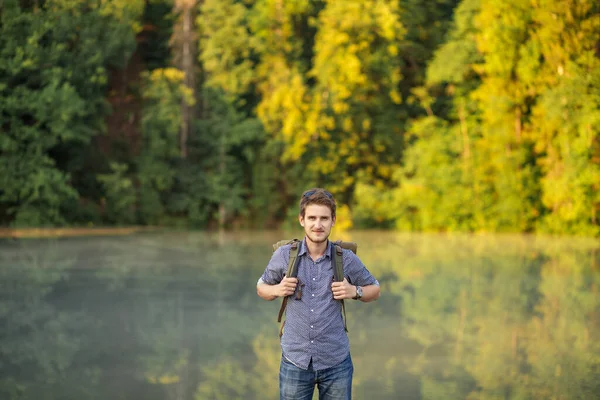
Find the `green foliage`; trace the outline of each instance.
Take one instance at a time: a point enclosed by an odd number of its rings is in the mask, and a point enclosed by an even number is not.
[[[233,0],[205,0],[201,6],[201,11],[198,17],[197,23],[200,34],[203,39],[200,43],[200,56],[204,69],[208,72],[207,85],[219,87],[234,98],[248,92],[253,81],[253,63],[250,57],[252,47],[251,36],[246,25],[247,17],[247,10],[243,3]]]
[[[431,86],[445,82],[457,84],[465,83],[465,81],[476,78],[473,68],[473,64],[479,63],[481,59],[480,55],[477,51],[475,40],[476,29],[474,23],[474,19],[480,9],[480,4],[481,0],[465,0],[460,2],[454,11],[453,25],[448,35],[448,39],[436,50],[426,71],[427,75],[426,80],[427,85]]]
[[[194,148],[189,160],[195,163],[195,173],[188,176],[187,184],[195,188],[190,194],[189,206],[195,210],[196,218],[193,222],[197,225],[204,225],[217,217],[217,212],[224,212],[225,222],[229,226],[237,216],[248,212],[247,198],[252,184],[252,177],[248,172],[256,162],[258,149],[264,139],[264,132],[260,123],[250,118],[244,119],[227,100],[222,92],[213,90],[205,90],[203,99],[208,105],[205,118],[199,120],[197,126],[199,134],[194,143]]]
[[[298,193],[310,186],[327,186],[348,209],[349,223],[359,227],[434,231],[537,232],[600,235],[600,147],[597,140],[600,127],[599,6],[597,1],[405,0],[292,1],[270,0],[190,0],[196,25],[186,34],[178,18],[183,3],[170,0],[85,2],[78,0],[23,2],[5,0],[0,17],[0,127],[5,134],[0,137],[0,224],[22,226],[111,223],[171,224],[198,227],[279,227],[295,214]],[[183,42],[198,46],[196,65],[171,68],[183,56]]]
[[[284,101],[288,106],[289,84],[301,84],[301,71],[305,73],[311,62],[311,42],[314,34],[308,20],[316,15],[317,6],[307,1],[278,2],[267,0],[261,0],[252,3],[236,1],[206,1],[201,7],[198,23],[201,36],[200,45],[200,59],[205,70],[207,87],[216,89],[218,104],[210,105],[216,107],[205,120],[211,126],[204,125],[207,138],[215,135],[220,126],[231,125],[224,133],[227,138],[222,144],[224,149],[228,149],[234,133],[242,136],[231,148],[231,152],[218,150],[211,154],[229,154],[228,162],[221,160],[217,162],[226,173],[217,173],[219,183],[211,183],[216,190],[222,193],[232,190],[238,206],[231,204],[227,206],[231,211],[239,210],[251,222],[259,226],[270,226],[280,223],[289,201],[290,194],[298,191],[305,168],[301,165],[282,162],[283,140],[275,133],[281,125],[278,114]],[[215,117],[226,120],[216,125],[210,119]],[[219,98],[224,100],[231,105],[219,105]],[[298,112],[289,116],[298,118]],[[241,183],[243,191],[236,189]],[[241,208],[241,201],[242,197],[245,205]]]
[[[97,177],[104,187],[106,195],[106,210],[107,218],[113,223],[121,223],[130,224],[135,221],[134,217],[135,191],[132,180],[126,176],[128,167],[125,165],[114,162],[110,164],[111,174],[102,174]]]
[[[597,235],[598,181],[597,147],[594,143],[594,128],[598,123],[598,57],[594,55],[600,24],[592,15],[598,6],[585,1],[579,8],[562,2],[544,4],[515,2],[465,0],[457,8],[448,41],[437,50],[428,69],[427,87],[412,90],[430,116],[414,120],[409,130],[411,134],[401,167],[396,169],[393,191],[374,200],[377,190],[373,184],[357,185],[357,209],[354,215],[364,218],[367,225],[377,221],[395,221],[397,228],[442,231],[546,231],[557,233]],[[581,24],[590,33],[576,38],[577,27]],[[432,100],[431,94],[440,94],[443,89],[445,93]]]
[[[316,84],[306,100],[306,112],[302,122],[305,131],[295,129],[292,125],[288,133],[284,128],[283,135],[290,144],[290,153],[302,154],[309,169],[324,177],[330,188],[336,193],[344,193],[360,178],[373,182],[389,177],[389,168],[394,165],[393,153],[398,154],[402,142],[394,139],[397,108],[401,101],[398,85],[402,78],[400,69],[399,46],[405,31],[400,21],[400,10],[396,2],[326,2],[325,7],[319,14],[319,30],[315,38],[315,62],[308,76],[316,80]],[[308,164],[306,157],[311,154],[317,155]],[[291,160],[298,159],[290,155]]]
[[[145,75],[145,83],[143,92],[144,106],[142,118],[142,147],[136,163],[138,186],[138,211],[140,222],[148,224],[159,224],[164,216],[167,205],[167,197],[174,187],[181,159],[179,141],[179,134],[182,123],[180,109],[182,102],[192,105],[194,100],[190,91],[183,83],[184,75],[182,71],[172,68],[157,69]]]
[[[0,140],[0,173],[3,183],[0,190],[0,209],[5,210],[0,218],[2,222],[22,226],[60,225],[66,222],[60,204],[78,197],[77,191],[70,183],[69,171],[61,170],[52,155],[53,148],[70,143],[88,143],[93,136],[102,132],[107,109],[105,95],[108,67],[121,63],[133,47],[133,34],[127,18],[120,21],[111,18],[111,10],[90,8],[79,2],[49,2],[35,10],[21,9],[16,2],[8,1],[1,14],[0,37],[0,124],[3,134]]]
[[[538,222],[540,230],[559,233],[598,235],[600,231],[597,214],[600,206],[599,190],[600,174],[598,135],[600,128],[600,59],[597,48],[600,31],[600,22],[597,17],[600,7],[596,1],[582,1],[575,6],[558,1],[550,1],[545,5],[534,8],[533,19],[536,23],[536,48],[544,62],[539,64],[532,74],[524,77],[524,85],[539,88],[539,96],[532,110],[530,129],[543,173],[541,184],[543,190],[542,201],[547,211]]]

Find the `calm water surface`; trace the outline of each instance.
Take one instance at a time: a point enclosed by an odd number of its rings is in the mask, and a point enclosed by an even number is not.
[[[146,234],[126,237],[47,240],[0,241],[0,399],[277,399],[280,351],[276,318],[280,302],[265,302],[256,296],[255,284],[271,255],[271,244],[282,238],[283,234],[254,232],[222,235],[199,233]],[[594,240],[537,238],[518,236],[482,236],[413,235],[382,232],[358,232],[335,237],[359,242],[359,255],[381,283],[382,297],[372,304],[349,302],[347,309],[350,339],[355,366],[354,399],[600,399],[600,243]]]

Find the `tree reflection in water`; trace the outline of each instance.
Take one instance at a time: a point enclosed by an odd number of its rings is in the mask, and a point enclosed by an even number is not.
[[[279,303],[262,301],[255,295],[255,284],[270,256],[270,246],[281,235],[251,232],[219,236],[203,233],[146,234],[124,238],[0,241],[0,398],[5,399],[277,399],[279,355],[276,318]],[[381,300],[367,307],[351,301],[347,309],[355,369],[354,392],[356,399],[588,399],[600,392],[600,308],[598,300],[600,254],[597,241],[582,239],[556,239],[519,236],[413,235],[384,232],[358,232],[344,238],[357,241],[363,261],[382,283]]]

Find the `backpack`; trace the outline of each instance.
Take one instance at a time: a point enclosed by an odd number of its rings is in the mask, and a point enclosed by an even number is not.
[[[332,251],[331,258],[333,266],[335,281],[340,282],[344,279],[342,254],[343,254],[342,248],[348,249],[356,254],[357,250],[357,243],[351,242],[336,241],[332,243]],[[288,264],[287,277],[297,277],[298,273],[298,254],[301,241],[297,239],[290,240],[283,240],[279,241],[273,245],[273,251],[277,250],[281,246],[290,244],[290,255]],[[278,323],[280,323],[286,307],[289,296],[283,298],[280,310],[278,316]],[[342,307],[342,312],[345,332],[348,332],[346,319],[346,315],[344,301],[340,300]],[[282,337],[285,321],[281,324],[279,336]],[[300,287],[298,289],[300,297],[302,293]]]

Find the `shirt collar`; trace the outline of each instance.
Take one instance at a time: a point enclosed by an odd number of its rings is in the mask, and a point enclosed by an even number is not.
[[[307,253],[306,236],[301,242],[298,254],[298,256],[302,256],[303,254]],[[330,258],[331,256],[331,251],[332,243],[329,239],[328,241],[326,250],[324,254],[325,256]]]

